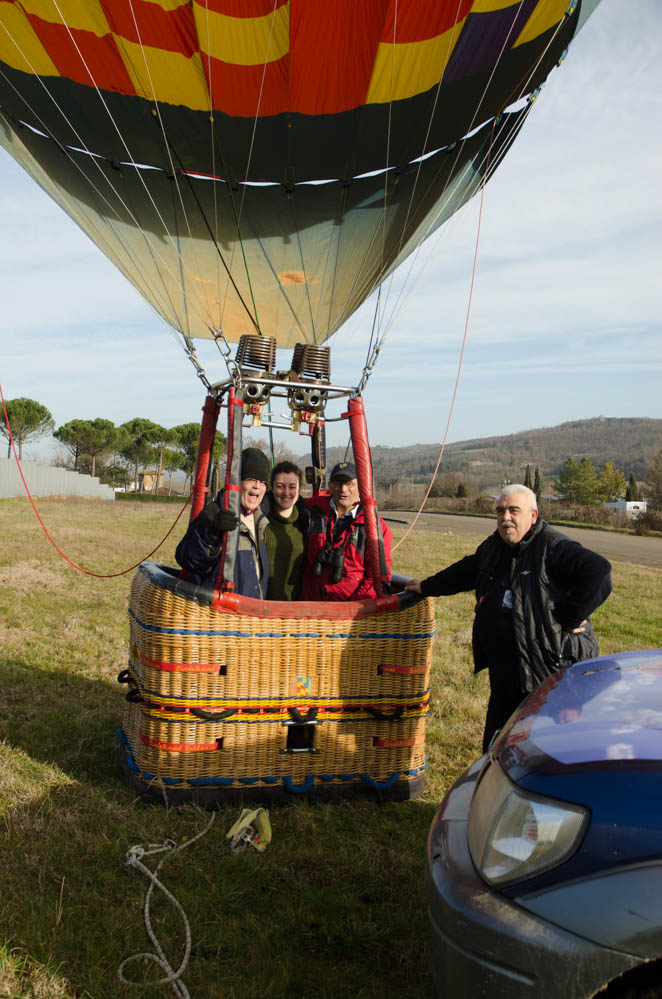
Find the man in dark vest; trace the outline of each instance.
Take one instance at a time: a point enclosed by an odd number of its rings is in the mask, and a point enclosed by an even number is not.
[[[491,691],[484,730],[483,752],[524,697],[548,675],[598,654],[598,644],[588,616],[605,601],[611,591],[611,567],[608,561],[545,524],[539,517],[535,493],[524,485],[515,484],[505,487],[496,504],[497,528],[473,553],[425,580],[412,580],[405,588],[433,597],[472,590],[477,594],[472,640],[475,670],[489,669]]]

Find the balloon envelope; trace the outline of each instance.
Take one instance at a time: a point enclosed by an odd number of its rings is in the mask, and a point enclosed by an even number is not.
[[[512,142],[528,110],[503,112],[542,83],[598,0],[576,4],[570,14],[567,0],[288,0],[0,0],[0,142],[123,272],[168,323],[187,337],[204,337],[221,328],[230,341],[258,328],[282,346],[324,342],[410,252],[476,192]]]

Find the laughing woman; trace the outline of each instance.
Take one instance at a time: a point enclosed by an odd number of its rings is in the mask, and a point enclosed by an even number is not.
[[[300,496],[302,477],[301,469],[293,462],[283,461],[274,467],[271,474],[271,489],[263,504],[263,511],[267,513],[269,522],[265,532],[265,541],[270,569],[270,573],[267,596],[269,600],[295,600],[299,598],[305,543],[310,520],[307,508]]]

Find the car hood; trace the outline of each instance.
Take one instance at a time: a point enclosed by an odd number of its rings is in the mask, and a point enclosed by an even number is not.
[[[515,781],[526,774],[555,771],[568,766],[598,765],[633,766],[639,761],[662,761],[662,649],[614,654],[584,661],[551,676],[529,695],[508,722],[494,746],[492,754]]]

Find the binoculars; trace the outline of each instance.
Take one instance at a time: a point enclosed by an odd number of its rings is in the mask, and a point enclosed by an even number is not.
[[[328,564],[332,567],[331,582],[335,584],[341,581],[344,569],[345,553],[343,548],[333,548],[328,542],[318,553],[312,567],[312,573],[316,576],[320,576],[324,565]]]

